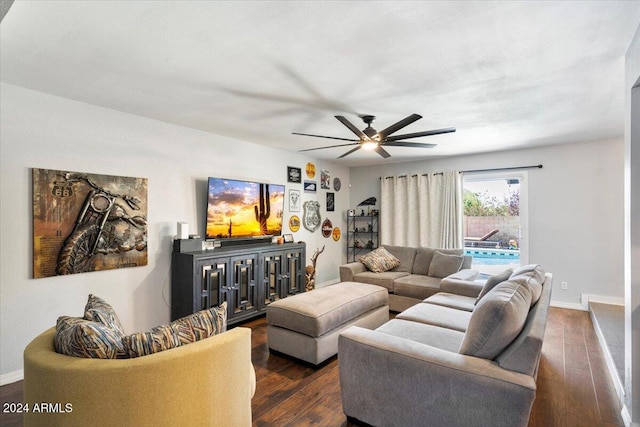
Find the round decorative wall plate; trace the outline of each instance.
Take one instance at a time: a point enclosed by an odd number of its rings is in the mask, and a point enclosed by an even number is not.
[[[331,236],[333,231],[333,226],[331,220],[327,218],[322,224],[322,228],[321,230],[323,237],[327,238]]]
[[[339,241],[339,240],[341,236],[341,231],[339,227],[335,227],[333,230],[332,235],[334,241]]]
[[[334,189],[336,192],[340,190],[341,186],[341,182],[339,178],[337,177],[335,177],[333,183]]]
[[[316,168],[314,163],[310,162],[306,164],[306,168],[305,168],[307,176],[310,178],[313,178],[316,174]]]
[[[300,218],[296,215],[294,215],[290,217],[289,222],[289,229],[293,232],[297,232],[300,228]]]

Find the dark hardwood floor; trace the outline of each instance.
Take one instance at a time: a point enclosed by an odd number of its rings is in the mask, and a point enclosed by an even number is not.
[[[538,389],[531,416],[529,426],[534,427],[567,426],[623,426],[619,405],[611,380],[608,376],[603,356],[589,316],[586,312],[551,307],[537,381]],[[266,323],[264,317],[243,324],[252,329],[252,357],[257,376],[257,390],[252,402],[254,426],[327,426],[346,427],[355,425],[347,421],[342,411],[338,375],[338,360],[334,357],[318,369],[303,364],[281,355],[269,353],[266,344]],[[22,382],[0,387],[1,402],[17,402],[22,400]],[[0,417],[0,426],[22,426],[22,418],[2,413]]]

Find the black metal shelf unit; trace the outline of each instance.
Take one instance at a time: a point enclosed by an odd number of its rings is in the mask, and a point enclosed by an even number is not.
[[[353,214],[353,211],[347,211],[347,237],[346,241],[347,247],[347,258],[348,262],[353,262],[357,261],[360,255],[375,249],[379,246],[379,226],[378,215],[363,215]]]

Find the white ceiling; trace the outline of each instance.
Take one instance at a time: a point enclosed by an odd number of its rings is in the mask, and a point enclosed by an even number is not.
[[[624,124],[624,55],[640,22],[640,1],[565,1],[533,2],[402,1],[380,2],[348,1],[246,1],[15,1],[1,23],[0,75],[3,82],[146,117],[291,151],[341,143],[333,140],[291,135],[291,131],[347,138],[355,136],[332,116],[344,115],[362,130],[359,114],[377,115],[374,127],[380,130],[414,112],[424,116],[398,134],[455,126],[458,132],[410,140],[439,145],[434,149],[386,148],[393,156],[385,161],[375,153],[360,151],[336,162],[346,165],[364,165],[535,146],[622,137]],[[349,149],[344,147],[309,152],[318,159],[334,159]]]

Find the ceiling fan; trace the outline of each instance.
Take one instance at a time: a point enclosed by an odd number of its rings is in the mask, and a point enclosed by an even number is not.
[[[375,151],[384,158],[392,157],[382,146],[394,147],[433,148],[437,144],[426,144],[401,141],[402,139],[406,139],[455,132],[456,128],[446,128],[392,136],[390,135],[423,117],[417,114],[413,114],[405,118],[381,131],[377,131],[371,127],[371,123],[375,120],[375,116],[371,115],[363,115],[361,117],[367,127],[362,131],[357,128],[343,116],[334,116],[344,125],[356,135],[360,139],[351,139],[327,136],[293,132],[293,134],[298,135],[317,137],[345,141],[353,141],[348,144],[343,144],[300,150],[300,152],[317,150],[345,146],[356,146],[337,158],[342,158],[362,148]]]

